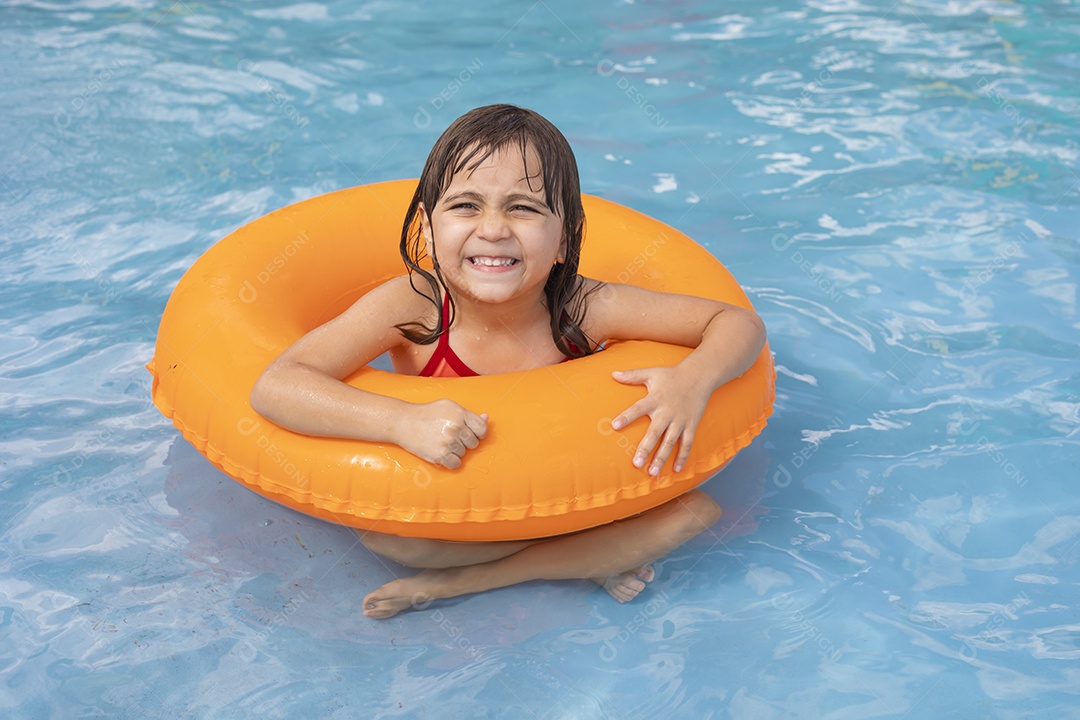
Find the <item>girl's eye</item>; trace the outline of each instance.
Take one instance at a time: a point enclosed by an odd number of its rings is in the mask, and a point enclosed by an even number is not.
[[[472,203],[464,202],[462,203],[458,203],[451,206],[451,210],[473,210],[477,207]]]
[[[511,210],[516,211],[526,211],[532,213],[539,212],[531,206],[523,205],[516,205],[511,208]]]

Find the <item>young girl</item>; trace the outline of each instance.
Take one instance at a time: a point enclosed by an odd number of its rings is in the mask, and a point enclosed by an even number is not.
[[[305,434],[394,443],[426,461],[457,469],[468,452],[484,440],[489,416],[448,400],[417,405],[356,389],[341,380],[387,351],[397,372],[425,376],[460,376],[528,370],[591,354],[609,340],[651,340],[696,348],[677,366],[631,369],[613,374],[616,382],[646,386],[647,394],[612,420],[616,431],[647,414],[650,424],[631,461],[654,476],[678,447],[673,466],[680,471],[690,453],[696,426],[712,391],[748,370],[764,344],[764,327],[755,313],[717,301],[600,282],[577,275],[584,223],[576,161],[564,136],[538,113],[508,105],[493,105],[468,112],[445,131],[431,152],[404,221],[400,249],[409,272],[369,292],[337,318],[307,334],[275,360],[257,381],[250,400],[256,411],[283,427]],[[695,490],[643,514],[598,528],[542,540],[463,543],[401,537],[357,530],[360,540],[373,551],[423,572],[387,583],[363,598],[364,615],[385,619],[410,606],[423,608],[431,601],[538,579],[593,579],[621,603],[633,599],[655,575],[649,564],[714,524],[721,511],[706,494]]]

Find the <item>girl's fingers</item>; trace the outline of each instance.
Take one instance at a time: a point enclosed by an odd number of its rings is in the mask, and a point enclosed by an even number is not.
[[[460,433],[460,438],[464,446],[469,449],[475,449],[486,434],[487,430],[487,415],[477,415],[470,413],[466,417],[465,424]]]
[[[479,440],[471,429],[467,428],[463,428],[459,434],[459,440],[462,446],[462,453],[466,449],[473,449],[477,447],[479,443]]]
[[[612,427],[616,430],[620,430],[641,417],[646,415],[650,412],[650,408],[644,404],[644,400],[636,403],[621,413],[612,420]]]
[[[654,429],[656,423],[652,423],[639,444],[637,449],[633,458],[633,463],[635,467],[641,468],[645,467],[647,461],[660,438],[661,430]]]
[[[485,438],[487,427],[488,414],[477,415],[473,413],[467,413],[465,421],[466,425],[472,432],[475,436],[477,440]],[[476,447],[474,445],[470,447]]]
[[[681,471],[688,460],[693,442],[693,436],[694,434],[692,429],[688,429],[682,433],[679,452],[676,458],[674,466],[675,473]]]
[[[665,434],[662,443],[654,456],[654,458],[649,470],[650,475],[658,476],[665,462],[672,452],[681,433],[673,432],[670,427]]]
[[[446,450],[458,460],[454,467],[460,466],[462,458],[467,451],[478,447],[480,441],[486,434],[486,415],[476,415],[472,413],[467,413],[464,420],[464,424],[458,427],[454,433],[452,439],[448,439]]]
[[[637,369],[626,371],[616,371],[612,373],[613,378],[618,382],[625,384],[645,384],[649,378],[647,369]]]
[[[667,381],[672,377],[666,368],[642,368],[612,373],[613,378],[622,384],[646,385],[648,392],[646,396],[615,417],[611,422],[613,430],[621,430],[643,416],[650,417],[650,423],[633,456],[633,466],[640,468],[648,467],[649,475],[658,476],[670,456],[678,449],[673,465],[675,472],[681,472],[689,457],[696,421],[692,415],[694,408],[688,406],[684,390],[678,382],[673,385]]]
[[[693,441],[693,429],[680,432],[669,426],[664,430],[654,429],[657,424],[653,423],[637,447],[633,459],[634,467],[644,468],[651,454],[653,460],[649,464],[648,473],[653,476],[658,476],[667,460],[678,445],[679,451],[676,456],[673,467],[675,472],[681,471],[689,457]]]

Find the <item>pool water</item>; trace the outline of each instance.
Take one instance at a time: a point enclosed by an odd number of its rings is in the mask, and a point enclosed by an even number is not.
[[[782,0],[768,4],[711,2],[357,3],[40,2],[0,1],[1,222],[5,262],[0,274],[0,717],[9,718],[427,718],[1055,718],[1080,716],[1078,428],[1080,424],[1080,208],[1080,6],[1065,2]],[[584,190],[642,210],[694,236],[735,272],[766,322],[778,369],[776,414],[762,436],[705,487],[726,509],[716,526],[656,565],[658,577],[634,603],[621,606],[585,582],[535,583],[459,599],[377,623],[361,617],[363,594],[406,570],[369,554],[346,529],[297,515],[250,493],[201,458],[150,404],[148,362],[165,300],[182,273],[210,245],[236,227],[285,204],[351,185],[417,175],[433,141],[454,118],[474,106],[505,100],[537,109],[563,129],[578,155]]]

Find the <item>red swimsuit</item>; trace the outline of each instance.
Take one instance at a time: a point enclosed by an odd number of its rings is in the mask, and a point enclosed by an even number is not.
[[[438,339],[436,349],[428,362],[418,375],[425,377],[465,377],[478,376],[478,374],[462,362],[450,346],[449,337],[449,330],[447,324],[449,316],[450,304],[449,293],[444,295],[442,315],[443,322],[442,333]]]

